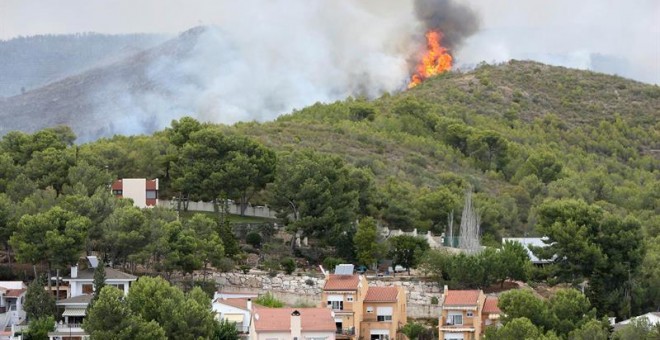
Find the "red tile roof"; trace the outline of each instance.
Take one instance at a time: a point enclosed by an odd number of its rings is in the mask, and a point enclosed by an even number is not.
[[[247,305],[247,298],[219,298],[215,300],[215,302],[226,305],[245,310],[248,310]]]
[[[116,180],[112,183],[112,190],[122,190],[123,188],[123,181],[120,179]]]
[[[359,283],[359,275],[339,275],[331,274],[326,281],[324,286],[324,290],[357,290]]]
[[[477,305],[478,299],[480,294],[480,290],[449,290],[446,295],[444,301],[444,305],[455,305],[459,306],[472,305]]]
[[[482,312],[484,313],[488,313],[495,314],[501,313],[500,309],[498,307],[498,299],[499,298],[495,297],[488,296],[485,300]]]
[[[367,302],[397,302],[398,288],[391,286],[389,287],[369,287],[366,297],[364,301]]]
[[[327,308],[256,308],[254,314],[254,325],[257,332],[291,332],[291,315],[296,309],[300,314],[301,320],[302,332],[321,331],[334,332],[336,329],[335,321],[332,315],[332,311]]]
[[[158,190],[157,181],[156,179],[152,180],[148,180],[147,178],[146,183],[146,190]]]
[[[27,289],[8,289],[5,296],[7,297],[11,297],[16,298],[21,296]]]

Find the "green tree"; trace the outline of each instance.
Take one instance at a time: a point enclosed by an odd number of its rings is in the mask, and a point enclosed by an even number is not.
[[[107,186],[112,182],[112,177],[109,172],[91,165],[83,160],[76,163],[75,165],[68,168],[67,178],[66,179],[68,183],[72,185],[78,183],[84,184],[88,196],[92,196],[99,187],[103,187],[103,189],[107,190]]]
[[[46,212],[33,215],[25,215],[20,219],[17,230],[10,239],[10,243],[16,252],[17,259],[22,262],[36,264],[44,261],[48,264],[49,270],[53,267],[61,269],[75,262],[83,249],[87,231],[91,223],[89,219],[63,209],[59,207],[54,207]]]
[[[552,329],[556,331],[558,335],[567,336],[571,331],[579,328],[590,320],[595,320],[596,311],[591,309],[591,305],[587,297],[580,292],[574,289],[560,289],[548,301],[549,314],[551,318]]]
[[[37,183],[39,187],[43,189],[49,186],[53,187],[59,195],[62,191],[63,186],[66,182],[69,168],[75,164],[75,159],[71,151],[66,149],[62,150],[53,148],[49,148],[42,151],[37,151],[32,154],[32,158],[28,161],[25,167],[26,174]]]
[[[52,316],[46,316],[31,320],[28,326],[27,332],[23,334],[26,340],[49,340],[48,333],[55,330],[55,318]]]
[[[497,256],[499,264],[496,267],[500,270],[499,277],[502,287],[503,287],[505,279],[526,281],[530,271],[531,271],[531,263],[527,251],[521,243],[508,241],[503,244],[503,246]]]
[[[610,335],[607,327],[604,327],[603,323],[597,320],[593,319],[583,324],[581,327],[571,331],[568,337],[569,340],[608,340]]]
[[[157,322],[152,320],[147,322],[144,318],[132,312],[121,291],[114,287],[106,286],[101,291],[99,298],[96,302],[90,309],[83,323],[83,327],[87,333],[89,333],[92,339],[108,339],[125,340],[134,339],[139,340],[162,339],[167,339],[165,332]]]
[[[390,255],[392,258],[392,263],[393,267],[400,265],[407,269],[409,276],[410,274],[410,269],[416,268],[422,255],[429,247],[428,242],[423,238],[405,235],[390,237],[388,240],[390,244]]]
[[[432,191],[422,192],[417,203],[417,209],[420,213],[420,219],[429,223],[433,231],[438,232],[444,232],[448,218],[453,211],[458,211],[459,207],[459,200],[457,195],[446,186],[442,186]]]
[[[350,167],[337,157],[332,157],[309,151],[304,151],[285,154],[279,158],[276,177],[271,190],[271,206],[287,215],[292,213],[294,222],[290,224],[294,230],[301,230],[305,236],[315,236],[336,246],[339,236],[350,229],[357,215],[359,204],[359,192],[350,179]]]
[[[222,240],[218,232],[218,221],[201,214],[196,214],[190,219],[185,222],[185,226],[197,236],[196,255],[203,263],[205,276],[208,265],[218,266],[224,257],[224,248]]]
[[[425,333],[426,328],[425,326],[419,323],[409,321],[409,322],[402,327],[400,331],[402,333],[409,339],[412,340],[417,340],[419,339],[421,334]]]
[[[30,285],[28,286],[23,307],[29,320],[37,320],[55,316],[57,312],[55,298],[49,292],[44,289],[45,281],[43,277],[39,277],[34,279]]]
[[[238,340],[240,339],[237,328],[235,324],[224,319],[222,321],[216,322],[213,335],[211,339],[214,340]]]
[[[509,321],[501,328],[497,330],[493,339],[504,340],[539,340],[542,334],[536,326],[528,319],[524,317],[519,318],[514,318]]]
[[[357,231],[354,237],[354,243],[359,263],[364,265],[371,266],[376,263],[379,250],[378,238],[376,222],[373,218],[367,217],[362,219],[358,225]]]
[[[563,167],[562,163],[549,151],[542,151],[540,152],[536,152],[529,156],[518,172],[517,176],[520,178],[533,174],[544,183],[547,184],[558,179],[562,171]]]
[[[105,285],[106,278],[105,269],[105,265],[103,261],[99,261],[98,265],[94,271],[93,282],[94,294],[93,298],[92,303],[98,300],[99,295],[101,291]]]
[[[646,317],[637,317],[629,322],[628,324],[614,331],[612,335],[612,340],[626,340],[630,339],[649,340],[653,340],[657,339],[658,331],[657,326],[655,330]]]
[[[550,326],[550,322],[548,319],[548,307],[539,299],[534,296],[533,293],[527,290],[512,290],[502,294],[499,298],[498,305],[504,316],[503,320],[505,324],[515,319],[524,318],[530,321],[535,325],[543,327]]]
[[[145,225],[145,216],[139,208],[130,205],[120,207],[114,210],[103,222],[102,237],[103,243],[101,244],[102,250],[106,253],[108,260],[116,264],[121,263],[126,263],[143,248],[147,245],[147,239],[143,229]]]

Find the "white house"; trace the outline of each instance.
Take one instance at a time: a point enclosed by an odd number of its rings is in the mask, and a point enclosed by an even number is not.
[[[120,198],[129,198],[133,200],[134,205],[141,208],[158,206],[158,201],[159,179],[153,179],[153,180],[142,178],[126,178],[124,179],[119,179],[113,182],[111,186],[111,189],[114,196]]]
[[[330,309],[326,308],[254,308],[249,339],[254,340],[301,340],[305,339],[324,340],[336,340],[336,328],[334,312]]]
[[[660,312],[650,312],[645,314],[630,318],[631,319],[624,320],[615,324],[614,325],[614,329],[617,329],[624,326],[628,324],[633,320],[637,319],[638,318],[646,318],[648,321],[650,325],[660,325]]]
[[[212,309],[215,314],[215,318],[219,321],[226,320],[235,324],[239,332],[245,334],[249,332],[252,308],[252,298],[231,298],[221,297],[214,300],[212,304]]]
[[[50,340],[84,340],[89,338],[82,328],[82,323],[86,313],[87,307],[93,297],[94,289],[93,282],[95,270],[99,263],[95,256],[88,256],[89,267],[85,269],[81,269],[76,265],[71,268],[71,275],[62,279],[63,281],[68,282],[69,287],[67,299],[59,300],[56,305],[64,307],[64,311],[62,315],[64,319],[57,323],[56,331],[47,333]],[[105,267],[105,286],[113,286],[121,290],[127,295],[131,284],[138,279],[137,277],[114,269]]]
[[[27,288],[25,284],[21,281],[0,281],[0,339],[9,339],[12,332],[6,330],[17,324],[18,325],[24,322],[26,317],[26,313],[23,309],[23,305]]]
[[[515,242],[522,244],[527,252],[529,258],[532,264],[539,265],[550,263],[554,261],[551,259],[540,259],[531,251],[530,246],[542,248],[549,246],[543,241],[547,241],[547,237],[537,238],[539,237],[534,238],[530,237],[526,237],[522,238],[502,238],[502,244],[508,241]]]

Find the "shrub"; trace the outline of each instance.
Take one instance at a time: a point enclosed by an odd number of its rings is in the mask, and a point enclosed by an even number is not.
[[[293,273],[295,271],[296,267],[296,263],[294,259],[289,257],[288,257],[281,260],[281,266],[285,272],[285,273],[289,275]]]
[[[310,286],[314,286],[315,284],[315,282],[311,279],[306,279],[305,282],[306,285]]]
[[[222,258],[219,262],[217,266],[217,269],[222,272],[230,272],[234,269],[235,265],[234,261],[232,259],[228,258]]]
[[[249,273],[249,272],[252,267],[250,265],[244,264],[239,267],[241,271],[242,271],[244,275],[245,274]]]
[[[260,248],[263,240],[260,234],[256,232],[251,232],[247,234],[246,239],[246,243],[249,244],[255,248]]]
[[[336,266],[345,262],[343,259],[339,258],[330,257],[326,257],[323,261],[323,265],[326,270],[330,271],[334,270]]]
[[[435,305],[439,304],[439,300],[438,297],[434,296],[431,299],[431,304]]]
[[[254,300],[254,303],[265,307],[276,308],[280,308],[284,306],[284,303],[280,300],[275,297],[272,293],[269,292],[265,294],[258,297]]]

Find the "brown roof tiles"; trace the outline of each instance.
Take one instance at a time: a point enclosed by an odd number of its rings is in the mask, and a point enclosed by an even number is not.
[[[254,313],[254,327],[257,332],[291,332],[291,314],[296,310],[300,313],[301,321],[301,329],[303,332],[318,331],[323,331],[334,332],[336,328],[335,322],[330,309],[324,308],[256,308]]]
[[[331,274],[326,281],[324,286],[324,290],[357,290],[360,280],[358,275],[339,275]]]
[[[500,309],[498,307],[498,299],[497,297],[488,296],[485,300],[482,312],[484,313],[488,313],[495,314],[501,313]]]
[[[444,305],[464,306],[469,305],[477,305],[478,299],[480,294],[480,290],[449,290],[446,295],[444,301]]]
[[[391,287],[369,287],[365,300],[365,302],[397,302],[398,291],[397,287],[389,286]]]

